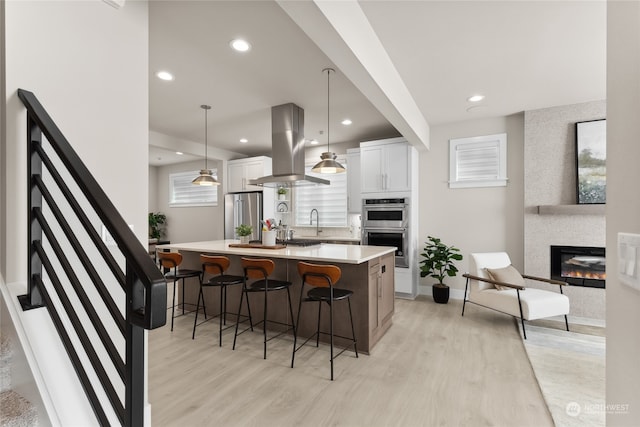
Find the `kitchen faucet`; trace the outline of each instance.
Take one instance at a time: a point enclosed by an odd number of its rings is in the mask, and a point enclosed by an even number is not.
[[[313,213],[315,210],[316,216],[316,238],[319,234],[319,214],[318,210],[314,208],[314,209],[311,210],[310,215],[310,225],[314,224],[313,223]]]

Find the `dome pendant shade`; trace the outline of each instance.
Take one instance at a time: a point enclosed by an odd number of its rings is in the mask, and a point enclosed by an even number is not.
[[[220,183],[214,178],[212,174],[212,170],[208,169],[202,169],[199,176],[195,178],[192,182],[192,184],[204,186],[208,186],[219,185]]]
[[[335,72],[335,70],[331,68],[324,68],[322,71],[327,73],[327,151],[321,154],[321,161],[316,164],[312,169],[313,172],[327,174],[340,173],[345,172],[345,168],[335,160],[336,156],[334,152],[331,152],[329,147],[330,141],[329,125],[330,123],[329,116],[330,118],[330,88],[329,81],[331,72]]]
[[[312,169],[312,172],[329,174],[332,173],[340,173],[345,171],[345,168],[340,163],[336,161],[336,157],[335,153],[331,152],[324,152],[321,156],[322,160],[315,165]]]
[[[208,142],[208,125],[207,114],[209,109],[212,107],[208,105],[201,105],[201,107],[205,112],[205,168],[200,170],[200,175],[191,182],[195,185],[208,186],[220,185],[220,183],[213,177],[212,170],[207,168],[208,152],[207,154]]]

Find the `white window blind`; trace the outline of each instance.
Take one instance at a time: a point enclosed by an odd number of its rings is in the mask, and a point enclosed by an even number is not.
[[[450,175],[449,184],[450,188],[506,186],[507,181],[506,170],[506,163],[507,159],[506,152],[506,134],[497,134],[477,137],[453,139],[450,140]]]
[[[294,201],[295,205],[295,224],[299,226],[309,226],[310,217],[310,213],[313,208],[318,209],[319,223],[319,227],[347,227],[347,173],[327,174],[319,174],[311,172],[312,164],[308,164],[305,169],[308,175],[319,177],[330,181],[331,185],[321,185],[296,187]],[[337,160],[346,168],[348,168],[345,157],[339,157]],[[313,222],[314,227],[316,219],[314,213]]]
[[[218,190],[219,186],[204,186],[192,184],[192,181],[199,175],[199,171],[190,171],[186,172],[173,173],[169,175],[169,206],[174,207],[201,206],[217,206]],[[212,169],[213,177],[217,179],[217,169]]]

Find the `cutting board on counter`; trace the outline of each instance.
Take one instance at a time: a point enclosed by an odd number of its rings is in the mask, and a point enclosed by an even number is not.
[[[281,244],[272,245],[266,246],[268,245],[263,245],[260,243],[247,243],[245,244],[241,243],[237,244],[233,243],[228,245],[230,246],[228,247],[239,248],[243,248],[264,249],[282,249],[286,248],[286,246]]]

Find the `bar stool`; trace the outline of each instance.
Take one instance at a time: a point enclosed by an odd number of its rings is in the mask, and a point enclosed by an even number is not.
[[[217,317],[220,317],[219,334],[219,346],[222,346],[222,331],[228,329],[234,325],[223,328],[223,324],[226,325],[226,318],[227,314],[236,314],[227,312],[227,286],[243,284],[244,280],[244,276],[224,274],[230,264],[229,258],[225,256],[211,256],[202,254],[200,258],[202,265],[202,273],[200,285],[200,291],[196,308],[192,338],[195,339],[196,327],[204,323]],[[220,313],[207,319],[206,313],[206,309],[204,310],[205,320],[197,324],[200,301],[202,297],[204,309],[204,298],[203,289],[207,287],[219,287],[220,291]],[[241,316],[248,318],[251,324],[251,316],[249,304],[247,300],[248,316]],[[208,275],[215,275],[207,280],[204,278]],[[237,323],[240,318],[236,318]]]
[[[185,279],[195,277],[200,278],[201,271],[197,270],[185,269],[178,268],[182,262],[183,257],[180,253],[174,252],[158,252],[158,256],[162,267],[169,270],[165,275],[165,279],[173,281],[173,293],[172,312],[171,331],[173,331],[174,323],[174,318],[187,314],[193,311],[185,312],[184,304],[195,306],[195,305],[185,302]],[[179,304],[182,308],[182,314],[175,316],[175,309],[176,305],[175,301],[176,295],[176,285],[179,280],[182,280],[182,302]],[[203,293],[201,289],[199,293]]]
[[[357,345],[350,301],[350,297],[354,294],[351,290],[336,288],[334,286],[339,280],[341,276],[341,270],[338,266],[332,265],[323,265],[313,264],[302,261],[298,263],[298,271],[302,279],[302,288],[300,293],[300,297],[297,321],[296,322],[297,328],[294,332],[294,341],[291,366],[293,369],[294,363],[295,353],[299,350],[312,338],[316,336],[316,347],[319,347],[319,340],[320,334],[329,335],[331,352],[330,362],[331,368],[331,379],[333,382],[334,376],[334,371],[333,360],[349,348],[351,344],[343,349],[334,356],[334,336],[340,338],[351,341],[355,352],[356,358],[358,358]],[[296,348],[302,302],[318,302],[318,320],[316,333],[309,337],[300,346]],[[333,308],[334,302],[347,299],[351,325],[352,337],[339,336],[334,334]],[[330,310],[330,332],[320,332],[321,308],[322,302],[328,303]],[[305,299],[304,294],[304,287],[305,283],[309,285],[313,288],[308,290]]]
[[[286,290],[288,299],[290,315],[293,323],[293,314],[290,293],[291,282],[273,279],[269,278],[275,267],[274,261],[270,259],[256,259],[242,257],[241,261],[244,271],[243,289],[238,310],[239,316],[244,295],[246,294],[248,303],[248,294],[253,293],[262,292],[264,296],[264,305],[263,320],[259,322],[256,326],[262,323],[264,340],[264,359],[266,359],[267,346],[267,342],[293,329],[295,336],[295,325],[291,325],[284,323],[267,319],[268,299],[268,293],[276,291]],[[270,338],[267,338],[267,322],[288,326],[285,330]],[[233,349],[235,350],[237,336],[247,331],[250,328],[246,328],[242,331],[238,333],[238,327],[239,323],[236,323],[236,329],[234,339]],[[254,280],[250,285],[248,282],[249,278]]]

